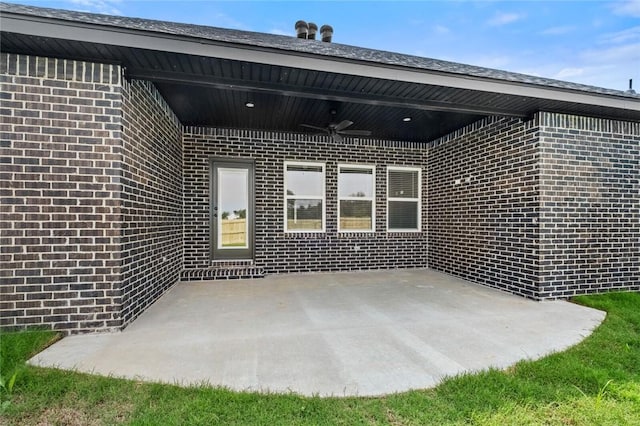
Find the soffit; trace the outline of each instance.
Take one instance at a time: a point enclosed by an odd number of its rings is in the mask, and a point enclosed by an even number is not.
[[[404,56],[413,68],[430,66],[434,69],[418,71],[401,66],[402,54],[389,59],[380,52],[340,45],[333,47],[320,42],[281,37],[274,40],[293,49],[289,53],[256,50],[243,46],[216,43],[166,39],[134,33],[101,42],[87,40],[108,37],[116,31],[112,28],[81,28],[85,37],[77,37],[67,28],[68,22],[47,23],[26,21],[24,32],[14,24],[13,32],[2,31],[2,51],[120,64],[124,67],[126,77],[153,81],[184,125],[194,125],[299,132],[303,123],[321,126],[346,119],[353,121],[352,129],[371,130],[373,138],[415,141],[429,141],[488,115],[506,115],[526,118],[541,110],[640,121],[640,100],[616,92],[559,82],[553,86],[524,84],[520,75],[506,73],[500,74],[487,70],[439,61],[412,63],[421,58]],[[364,53],[378,54],[379,64],[362,63]],[[238,39],[237,32],[203,27],[208,31],[228,32]],[[251,99],[256,108],[248,109],[243,105]],[[356,56],[361,61],[346,60],[346,56]],[[46,28],[59,36],[44,35]],[[412,117],[412,122],[402,122],[403,117]],[[256,37],[274,37],[247,32]],[[191,31],[195,26],[179,24]],[[335,58],[326,57],[334,49]],[[482,79],[483,72],[493,78]],[[140,26],[150,22],[133,22]],[[436,69],[449,69],[449,74]],[[495,80],[497,74],[505,80]],[[315,49],[323,55],[312,54]]]

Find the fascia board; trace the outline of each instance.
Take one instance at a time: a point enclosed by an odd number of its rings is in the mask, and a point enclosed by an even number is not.
[[[255,46],[241,45],[183,36],[100,25],[66,21],[57,19],[30,16],[4,12],[0,16],[0,26],[3,31],[34,36],[49,37],[67,40],[81,41],[118,46],[210,57],[334,73],[478,91],[622,109],[640,112],[640,100],[610,95],[590,93],[567,89],[547,87],[524,83],[410,68],[378,63],[373,64],[362,61],[336,57],[307,54],[299,52],[279,50]]]

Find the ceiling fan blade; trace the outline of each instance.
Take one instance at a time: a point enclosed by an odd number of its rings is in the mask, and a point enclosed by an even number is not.
[[[340,134],[336,133],[334,133],[333,132],[332,137],[335,143],[342,143],[344,139],[343,138]]]
[[[300,124],[301,128],[302,127],[308,128],[316,130],[327,133],[327,129],[322,127],[315,126],[306,124]]]
[[[344,120],[333,127],[337,131],[341,131],[344,129],[345,129],[353,124],[353,122],[348,120]]]
[[[344,135],[357,136],[370,136],[372,132],[367,130],[345,130],[339,132]]]

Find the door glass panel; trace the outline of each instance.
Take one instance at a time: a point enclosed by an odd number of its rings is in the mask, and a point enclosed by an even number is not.
[[[248,171],[245,169],[234,169],[218,168],[218,248],[231,249],[244,249],[248,248],[248,218],[250,213],[248,210],[249,203],[248,194]]]

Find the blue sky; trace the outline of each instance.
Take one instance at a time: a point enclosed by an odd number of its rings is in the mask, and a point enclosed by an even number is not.
[[[294,24],[298,19],[334,26],[334,42],[405,53],[512,71],[626,91],[629,79],[633,77],[635,90],[640,93],[640,0],[596,1],[324,1],[238,1],[100,0],[16,0],[12,2],[41,6],[207,25],[294,36]]]

